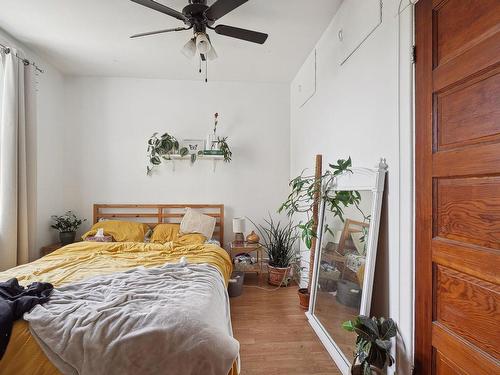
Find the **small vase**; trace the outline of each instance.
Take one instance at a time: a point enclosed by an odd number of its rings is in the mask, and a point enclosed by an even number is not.
[[[59,235],[60,241],[62,246],[64,246],[73,243],[75,239],[76,233],[76,232],[72,231],[74,232],[60,232]]]
[[[216,134],[212,133],[207,135],[206,145],[205,146],[205,150],[209,151],[218,150],[219,146],[218,145],[217,138]]]
[[[254,244],[259,243],[260,239],[260,237],[253,231],[246,237],[246,241],[251,244]]]

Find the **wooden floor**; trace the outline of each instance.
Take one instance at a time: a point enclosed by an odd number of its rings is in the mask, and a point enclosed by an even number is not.
[[[341,375],[339,371],[308,323],[303,310],[298,306],[297,287],[293,286],[273,291],[266,291],[251,287],[258,284],[257,277],[247,273],[245,277],[245,287],[242,295],[231,299],[231,311],[234,336],[240,342],[241,370],[241,375]],[[270,288],[265,281],[261,286]]]

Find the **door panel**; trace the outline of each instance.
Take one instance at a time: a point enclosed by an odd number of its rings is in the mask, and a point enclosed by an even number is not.
[[[475,44],[480,40],[498,31],[500,26],[500,2],[497,0],[450,0],[442,2],[434,8],[434,24],[439,26],[435,28],[435,65],[439,65],[447,61]]]
[[[500,256],[500,0],[420,0],[416,7],[416,208],[416,332],[415,353],[417,374],[457,374],[461,375],[500,374],[500,288],[499,284]]]
[[[486,352],[498,357],[500,353],[497,341],[500,336],[500,327],[497,323],[499,319],[499,286],[460,272],[455,271],[445,266],[437,265],[436,270],[436,283],[435,320],[450,330]]]
[[[454,370],[458,367],[455,365],[451,364],[449,360],[445,357],[438,351],[437,350],[435,354],[436,362],[436,374],[439,375],[464,375],[464,373],[459,370]]]
[[[475,244],[494,249],[500,250],[500,207],[500,177],[476,177],[472,178],[436,178],[435,200],[434,209],[435,236],[442,237],[465,243]]]
[[[500,107],[495,105],[498,97],[500,97],[500,74],[495,74],[491,76],[483,77],[469,85],[462,85],[458,88],[440,93],[436,94],[437,106],[437,119],[436,124],[439,124],[439,131],[437,135],[437,151],[464,146],[473,143],[484,142],[488,136],[493,140],[499,137],[498,130],[498,124],[500,121]]]

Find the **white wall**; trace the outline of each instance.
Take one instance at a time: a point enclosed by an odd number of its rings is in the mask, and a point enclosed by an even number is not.
[[[61,213],[64,209],[63,192],[63,178],[62,171],[64,158],[63,154],[64,124],[64,78],[59,71],[10,35],[0,29],[0,43],[17,49],[19,54],[36,63],[45,72],[40,74],[33,69],[36,82],[36,89],[32,101],[34,112],[29,115],[28,143],[29,147],[28,154],[30,208],[29,247],[29,259],[33,260],[39,257],[39,250],[42,246],[53,243],[58,241],[56,232],[50,229],[50,215]]]
[[[65,186],[65,200],[68,206],[92,221],[92,203],[224,203],[226,212],[226,242],[232,238],[231,218],[237,216],[245,215],[258,220],[266,216],[268,211],[275,212],[286,195],[289,172],[290,107],[289,102],[289,85],[252,83],[181,81],[117,78],[74,78],[66,80],[66,97]],[[214,172],[212,161],[199,160],[192,167],[188,161],[175,161],[175,172],[170,165],[161,165],[153,176],[146,176],[146,147],[148,138],[155,132],[168,132],[179,138],[204,138],[212,130],[214,112],[220,113],[218,134],[228,136],[233,153],[233,160],[229,165],[219,161]]]
[[[351,156],[355,166],[374,167],[381,156],[387,159],[389,167],[384,198],[372,308],[372,315],[390,316],[400,323],[407,350],[398,350],[398,373],[409,374],[411,365],[412,331],[412,305],[411,222],[400,222],[400,212],[405,211],[411,215],[412,205],[411,190],[412,183],[411,162],[408,169],[401,173],[402,163],[411,158],[411,119],[409,115],[401,121],[400,95],[408,99],[412,90],[405,86],[405,92],[400,92],[402,80],[407,84],[411,80],[410,73],[400,81],[400,66],[411,72],[410,52],[411,34],[411,20],[405,23],[406,29],[402,32],[399,15],[400,0],[385,0],[383,4],[383,23],[348,60],[344,65],[339,66],[340,42],[338,36],[340,20],[335,18],[316,45],[317,61],[317,84],[316,93],[303,107],[299,109],[299,78],[304,76],[301,71],[291,85],[291,175],[295,176],[305,168],[314,169],[314,154],[323,154],[324,168],[331,162]],[[402,243],[400,233],[408,234],[407,243]],[[405,264],[400,263],[400,252],[405,254]],[[403,141],[400,139],[401,133],[409,137]],[[403,297],[406,305],[400,306]]]
[[[65,158],[64,151],[64,134],[67,122],[65,117],[64,78],[59,72],[51,67],[44,65],[44,73],[39,76],[39,80],[37,96],[37,130],[38,147],[37,154],[37,220],[36,253],[32,255],[37,259],[40,247],[59,241],[57,231],[50,229],[51,215],[60,215],[66,211],[66,204],[64,198],[64,184],[65,178],[63,168]]]

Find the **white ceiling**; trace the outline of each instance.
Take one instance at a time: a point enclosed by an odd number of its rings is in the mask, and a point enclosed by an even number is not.
[[[71,75],[101,76],[144,77],[187,80],[200,79],[197,61],[186,59],[179,51],[192,34],[186,31],[134,39],[127,38],[135,33],[182,26],[180,21],[126,0],[0,0],[0,27],[22,42],[66,74]],[[266,44],[259,45],[209,33],[220,58],[209,63],[209,80],[279,82],[290,82],[293,78],[336,12],[341,0],[250,0],[216,23],[230,25],[270,33]],[[179,11],[187,4],[188,0],[157,0],[162,3]]]

